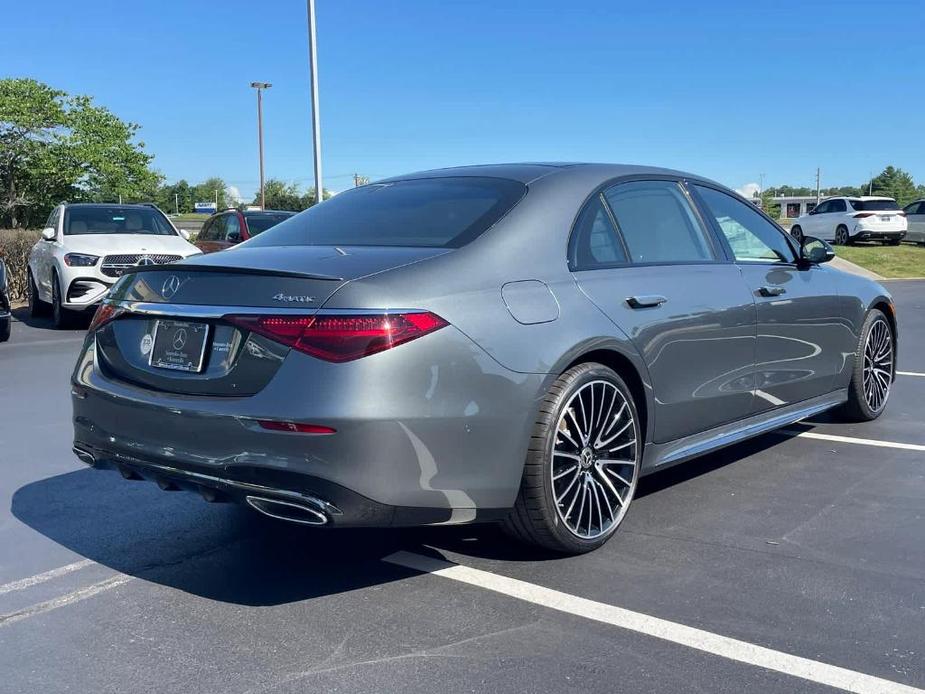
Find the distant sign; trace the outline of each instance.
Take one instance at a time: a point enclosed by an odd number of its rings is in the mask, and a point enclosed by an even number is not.
[[[214,214],[216,211],[216,206],[215,202],[209,201],[211,202],[198,202],[194,203],[194,208],[197,213],[201,213]]]

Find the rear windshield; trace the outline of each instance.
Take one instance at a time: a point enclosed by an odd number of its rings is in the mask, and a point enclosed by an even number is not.
[[[174,230],[161,212],[152,208],[130,208],[115,206],[107,207],[66,207],[64,223],[64,235],[119,234],[175,235]]]
[[[281,222],[293,216],[295,213],[291,213],[265,214],[244,215],[247,222],[247,227],[249,234],[253,236],[261,233]]]
[[[899,210],[900,208],[897,202],[893,200],[849,200],[850,204],[855,211],[874,211]]]
[[[358,246],[400,246],[454,248],[464,246],[489,228],[514,206],[525,195],[526,187],[521,183],[506,179],[471,177],[448,177],[446,178],[418,179],[368,185],[346,191],[283,222],[247,243],[259,246],[313,245]]]

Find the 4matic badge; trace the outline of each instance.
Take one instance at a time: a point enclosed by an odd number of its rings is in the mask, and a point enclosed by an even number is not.
[[[273,300],[281,302],[294,303],[314,303],[317,297],[301,295],[289,295],[282,293],[278,293],[272,297]]]

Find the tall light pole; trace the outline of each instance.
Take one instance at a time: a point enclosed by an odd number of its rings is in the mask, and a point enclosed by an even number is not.
[[[317,70],[316,40],[315,33],[315,15],[314,0],[307,0],[309,58],[312,122],[314,169],[316,203],[323,201],[323,194],[319,106]]]
[[[261,209],[265,209],[264,170],[263,138],[262,117],[262,91],[271,87],[271,83],[261,82],[253,82],[249,85],[257,90],[258,137],[259,155],[260,200]]]

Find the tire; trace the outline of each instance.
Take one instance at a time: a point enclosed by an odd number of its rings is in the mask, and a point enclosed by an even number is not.
[[[11,333],[12,319],[9,317],[0,320],[0,343],[8,341],[10,339]]]
[[[532,432],[517,500],[504,524],[505,531],[519,541],[558,553],[574,555],[591,551],[603,545],[619,527],[635,493],[642,458],[643,440],[637,409],[631,391],[615,371],[599,363],[585,363],[571,368],[557,379],[544,397]]]
[[[50,307],[48,304],[40,299],[31,269],[27,270],[27,290],[28,308],[30,317],[38,317],[47,315]]]
[[[54,325],[56,329],[64,329],[71,328],[74,323],[74,313],[62,306],[60,293],[59,280],[56,272],[52,274],[52,314]]]
[[[848,400],[841,410],[845,420],[856,422],[870,421],[879,417],[884,410],[888,401],[895,368],[895,337],[889,321],[882,311],[873,308],[867,315],[862,328],[857,348],[855,362],[848,390]],[[877,348],[885,335],[888,343],[888,353],[878,360],[877,356],[882,351]],[[881,372],[865,374],[865,369],[870,364],[874,364],[870,369],[877,368]]]
[[[835,244],[847,246],[851,245],[851,241],[850,236],[847,229],[844,225],[840,225],[836,230],[835,237]]]
[[[797,240],[797,242],[801,244],[803,239],[803,233],[801,227],[797,225],[797,226],[792,227],[790,232],[792,237]]]

